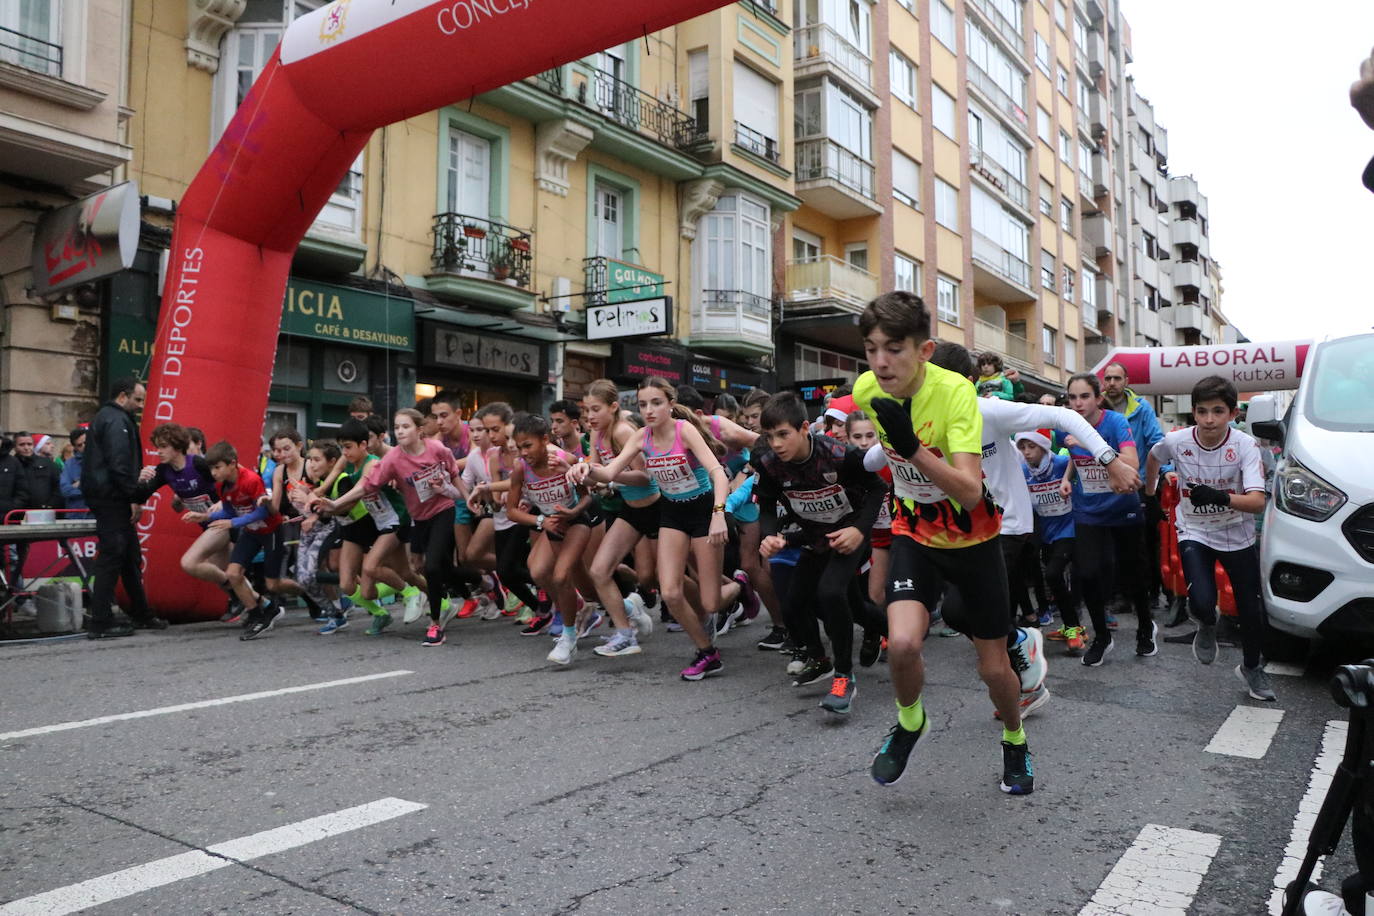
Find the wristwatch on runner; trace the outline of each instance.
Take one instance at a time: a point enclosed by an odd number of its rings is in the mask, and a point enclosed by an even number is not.
[[[537,531],[543,531],[546,516],[541,513],[536,518],[535,527]]]
[[[1119,453],[1112,448],[1108,447],[1102,454],[1098,456],[1098,461],[1103,467],[1108,465],[1119,457]]]

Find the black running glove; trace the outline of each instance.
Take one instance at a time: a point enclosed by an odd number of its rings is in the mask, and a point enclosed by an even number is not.
[[[908,460],[912,460],[920,448],[921,444],[913,428],[909,408],[891,398],[874,399],[871,406],[885,432],[890,446],[897,455]]]
[[[1190,492],[1188,497],[1194,506],[1231,506],[1231,495],[1204,484],[1190,484]]]

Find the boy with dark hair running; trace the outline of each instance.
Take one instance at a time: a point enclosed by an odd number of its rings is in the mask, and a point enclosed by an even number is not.
[[[973,385],[967,379],[929,363],[934,350],[930,314],[920,297],[896,290],[869,302],[859,320],[869,370],[856,381],[854,393],[856,406],[874,419],[893,477],[893,538],[888,588],[889,660],[899,717],[872,761],[871,774],[880,785],[892,785],[902,776],[912,750],[930,726],[922,701],[925,678],[922,648],[932,611],[948,583],[959,588],[965,600],[965,614],[946,623],[970,637],[977,653],[978,670],[1002,722],[1003,769],[1000,789],[1013,795],[1033,792],[1031,760],[1019,707],[1020,681],[1006,654],[1011,615],[1006,573],[998,541],[1001,513],[984,484],[981,464],[982,422]]]
[[[1240,623],[1243,660],[1234,670],[1252,698],[1271,702],[1277,698],[1260,659],[1264,615],[1260,594],[1260,571],[1254,516],[1265,508],[1265,480],[1258,446],[1251,436],[1229,425],[1238,415],[1238,394],[1233,383],[1214,375],[1199,381],[1191,392],[1195,426],[1169,432],[1149,452],[1146,478],[1147,494],[1155,490],[1161,465],[1172,464],[1180,480],[1182,498],[1176,514],[1179,548],[1191,610],[1198,623],[1192,648],[1199,663],[1211,664],[1217,655],[1215,566],[1219,561],[1232,583]]]
[[[265,551],[264,574],[268,591],[274,590],[283,574],[284,554],[273,535],[283,519],[264,501],[267,491],[260,476],[254,471],[238,463],[237,451],[228,441],[220,441],[208,449],[205,459],[216,485],[220,508],[208,516],[210,529],[225,530],[238,529],[238,537],[233,547],[226,573],[229,584],[247,610],[248,621],[240,640],[254,640],[269,630],[286,613],[275,602],[258,594],[247,579],[246,571],[260,550]]]
[[[763,534],[760,551],[768,560],[788,546],[800,547],[803,555],[794,574],[788,601],[793,610],[788,629],[795,641],[809,651],[809,659],[793,686],[806,685],[833,674],[831,690],[819,705],[829,713],[849,714],[857,689],[853,673],[853,614],[850,600],[858,571],[868,554],[868,537],[888,491],[881,477],[864,469],[861,450],[809,432],[806,411],[796,394],[784,393],[774,396],[762,410],[760,422],[770,447],[752,459],[759,476],[755,485]],[[822,615],[834,658],[825,658],[816,616]],[[788,521],[798,524],[798,533],[784,537],[780,532]],[[861,620],[865,630],[884,629],[880,620]],[[780,502],[786,510],[786,518],[780,518],[776,508]]]

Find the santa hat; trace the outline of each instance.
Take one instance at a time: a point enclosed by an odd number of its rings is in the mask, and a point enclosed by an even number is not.
[[[1014,438],[1016,443],[1023,441],[1029,441],[1039,446],[1047,452],[1052,451],[1049,437],[1043,431],[1037,430],[1023,432],[1017,433]]]
[[[39,436],[35,442],[34,450],[38,454],[43,448],[52,438],[48,435],[44,434]]]
[[[848,417],[856,408],[852,395],[845,395],[837,398],[832,398],[825,412],[825,415],[840,421],[845,421]]]

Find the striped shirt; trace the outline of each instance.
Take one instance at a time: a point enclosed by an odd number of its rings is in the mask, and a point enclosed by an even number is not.
[[[1162,464],[1172,464],[1179,477],[1181,499],[1176,512],[1176,525],[1179,539],[1199,542],[1219,551],[1238,551],[1256,542],[1256,516],[1225,506],[1195,506],[1189,497],[1191,485],[1204,484],[1226,493],[1241,494],[1266,490],[1260,454],[1255,439],[1243,432],[1230,427],[1221,443],[1212,448],[1203,447],[1197,437],[1195,426],[1169,432],[1150,452]]]

